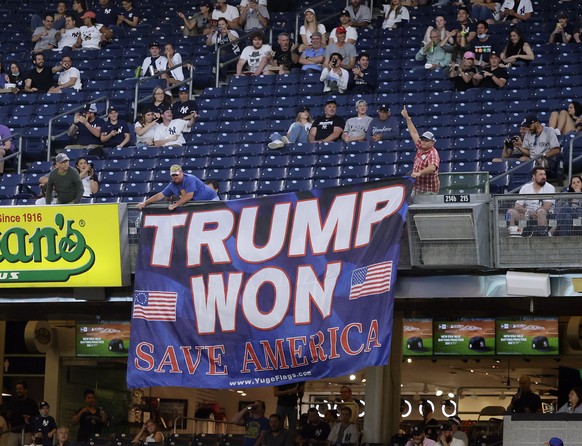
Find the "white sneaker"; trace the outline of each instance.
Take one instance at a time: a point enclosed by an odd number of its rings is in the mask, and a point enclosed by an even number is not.
[[[289,139],[285,136],[282,136],[282,142],[285,144],[289,144],[291,143]]]
[[[278,149],[283,148],[285,144],[283,141],[279,140],[276,140],[269,143],[268,144],[269,149]]]

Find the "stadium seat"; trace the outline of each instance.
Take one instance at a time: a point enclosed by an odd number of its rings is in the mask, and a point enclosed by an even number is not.
[[[286,179],[284,182],[283,191],[288,192],[293,192],[310,191],[313,186],[313,181],[309,179]]]
[[[272,194],[279,193],[283,191],[283,180],[279,179],[275,180],[263,180],[259,181],[256,191],[256,195],[267,195]]]
[[[265,169],[261,169],[258,167],[252,167],[250,168],[236,168],[232,176],[232,180],[238,181],[253,180],[259,179],[260,175]],[[278,177],[283,178],[284,176]]]

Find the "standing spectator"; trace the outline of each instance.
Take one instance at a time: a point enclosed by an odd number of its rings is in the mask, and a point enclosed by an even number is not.
[[[226,18],[230,29],[240,29],[240,15],[238,9],[234,6],[226,4],[226,0],[214,0],[214,10],[212,13],[212,21],[217,20],[222,17]]]
[[[469,10],[465,7],[460,7],[457,12],[457,25],[455,29],[461,34],[462,38],[462,46],[466,46],[470,42],[476,37],[477,33],[475,29],[475,21],[470,15]]]
[[[367,115],[368,106],[365,100],[358,100],[356,103],[357,116],[347,119],[342,136],[343,142],[361,141],[365,141],[368,129],[373,119]]]
[[[242,446],[253,446],[256,444],[260,444],[260,440],[269,426],[269,420],[263,416],[266,410],[265,403],[262,401],[258,401],[238,412],[230,421],[236,424],[245,426],[245,436],[243,440]]]
[[[110,41],[113,35],[111,31],[104,25],[96,22],[96,14],[92,11],[87,11],[80,17],[83,21],[83,26],[80,27],[80,34],[74,48],[93,49],[98,50],[103,45]]]
[[[0,159],[11,154],[12,148],[12,140],[8,138],[12,137],[10,129],[6,126],[0,124]],[[0,176],[4,171],[4,166],[5,162],[0,160]]]
[[[554,129],[550,127],[542,126],[536,115],[531,114],[526,116],[521,125],[529,127],[529,130],[524,137],[521,149],[530,159],[537,159],[536,163],[546,168],[552,173],[556,173],[558,166],[561,153],[561,147],[556,135]]]
[[[184,129],[192,127],[194,119],[189,120],[179,119],[173,119],[172,111],[169,108],[162,113],[162,123],[155,128],[154,137],[154,144],[156,147],[167,146],[181,146],[186,143],[183,134]]]
[[[370,27],[372,16],[371,9],[367,6],[361,4],[361,0],[350,0],[350,4],[345,8],[349,12],[350,18],[350,22],[351,26],[358,28],[366,28]]]
[[[57,425],[55,419],[49,414],[50,406],[48,402],[44,401],[39,404],[39,415],[33,418],[31,422],[33,432],[39,432],[42,436],[42,446],[52,446],[57,429]]]
[[[154,76],[160,72],[166,70],[168,63],[167,58],[160,54],[160,47],[159,42],[155,41],[149,44],[149,50],[150,56],[146,57],[142,63],[140,73],[141,71],[141,76]]]
[[[408,9],[404,6],[402,4],[401,0],[391,0],[389,5],[383,5],[383,19],[382,28],[392,30],[403,26],[409,22],[410,18]]]
[[[569,133],[582,131],[582,103],[575,101],[571,101],[566,110],[554,111],[551,113],[548,126],[554,129],[558,135],[563,135]]]
[[[323,68],[323,64],[325,60],[325,48],[322,47],[322,35],[320,32],[316,32],[311,35],[311,45],[307,46],[299,58],[299,62],[302,66],[302,71],[321,72]]]
[[[475,54],[468,50],[463,56],[462,64],[452,63],[451,68],[449,73],[449,77],[453,83],[454,90],[459,91],[465,91],[474,86],[472,81],[473,77],[477,72],[475,65]]]
[[[99,183],[97,175],[95,172],[93,162],[88,162],[86,158],[81,157],[76,160],[75,166],[80,176],[82,183],[84,192],[83,193],[83,198],[90,198],[91,196],[99,191]]]
[[[12,428],[20,429],[24,428],[24,444],[30,444],[32,436],[32,426],[30,422],[33,418],[39,414],[37,402],[28,396],[28,384],[24,381],[16,381],[14,389],[14,394],[7,402],[5,410],[6,420]],[[21,430],[17,431],[6,433],[7,438],[7,446],[18,446],[22,435]]]
[[[458,415],[449,417],[449,421],[450,421],[453,433],[453,438],[459,439],[459,440],[463,441],[464,445],[467,446],[469,445],[469,441],[468,436],[465,432],[461,430],[461,425],[462,423],[460,418]]]
[[[141,115],[140,119],[135,123],[134,128],[136,135],[136,146],[140,147],[147,146],[154,146],[154,142],[155,128],[159,125],[155,117],[154,112],[150,109],[146,109]]]
[[[131,135],[129,128],[126,122],[122,120],[119,120],[119,112],[114,106],[110,106],[108,110],[108,118],[105,122],[102,128],[102,132],[100,138],[104,147],[123,147],[129,144]]]
[[[46,189],[46,204],[52,204],[53,189],[56,194],[58,204],[64,204],[79,203],[83,196],[84,191],[81,179],[77,170],[70,167],[69,162],[70,161],[66,153],[60,153],[55,157],[56,167],[49,173]]]
[[[60,72],[57,83],[57,86],[51,87],[48,92],[51,93],[62,93],[63,90],[72,89],[76,91],[80,90],[82,85],[81,82],[80,73],[78,69],[72,66],[72,58],[67,55],[62,57],[60,66],[64,69]]]
[[[443,68],[451,63],[451,53],[444,50],[442,46],[440,46],[440,41],[439,32],[435,29],[433,29],[430,34],[430,42],[422,47],[415,56],[415,60],[420,61],[425,61],[425,69],[432,70]]]
[[[65,146],[66,149],[76,149],[80,148],[89,149],[97,149],[101,147],[101,132],[105,123],[102,119],[96,116],[97,110],[97,106],[94,103],[86,105],[83,111],[74,115],[74,121],[67,131],[69,137],[75,140],[74,144]]]
[[[243,74],[243,69],[248,64],[248,67],[244,74],[249,74],[255,76],[262,75],[268,61],[268,56],[271,55],[272,50],[270,45],[262,43],[264,42],[263,32],[259,31],[254,31],[250,36],[252,44],[244,48],[237,64],[236,72],[237,76]]]
[[[108,415],[103,408],[97,405],[95,393],[92,389],[87,389],[84,391],[85,401],[85,406],[77,411],[75,415],[73,415],[71,422],[71,426],[79,425],[77,437],[77,442],[87,442],[92,434],[98,433],[102,432],[103,425],[107,423],[108,419]]]
[[[198,105],[196,101],[189,98],[189,90],[187,85],[183,85],[179,87],[179,96],[178,100],[172,106],[172,113],[173,117],[186,120],[195,120],[198,116]]]
[[[122,8],[118,13],[116,25],[125,28],[132,29],[136,28],[139,23],[140,19],[140,13],[136,9],[133,4],[133,0],[122,0],[121,4]]]
[[[73,15],[67,15],[65,18],[65,22],[64,27],[55,34],[54,41],[52,42],[53,50],[56,51],[61,51],[67,48],[72,50],[77,42],[80,35],[80,29],[76,26]]]
[[[33,51],[34,53],[38,53],[44,51],[52,49],[50,45],[54,38],[57,31],[53,26],[54,20],[52,14],[47,14],[43,21],[43,26],[37,27],[34,31],[32,35],[32,41],[35,45]]]
[[[512,24],[517,24],[523,21],[529,20],[533,14],[533,8],[531,0],[505,0],[501,6],[500,16],[503,21],[510,20]]]
[[[299,50],[304,51],[311,46],[313,42],[311,38],[314,33],[320,33],[321,37],[321,46],[325,48],[327,44],[327,34],[325,25],[318,23],[316,18],[315,11],[311,8],[307,8],[304,13],[304,23],[300,29],[300,34],[302,43]]]
[[[305,382],[297,382],[290,384],[282,385],[274,387],[274,396],[277,397],[277,405],[276,412],[279,418],[280,427],[283,427],[285,423],[285,419],[287,419],[289,431],[294,437],[296,433],[297,417],[297,407],[298,399],[302,399],[304,392]]]
[[[244,27],[244,32],[250,32],[259,29],[263,29],[268,26],[270,17],[266,6],[258,4],[257,0],[248,0],[247,4],[241,8],[239,19],[239,24]]]
[[[278,149],[284,147],[285,144],[304,143],[308,143],[308,136],[313,123],[313,119],[310,113],[309,108],[305,106],[301,106],[298,110],[295,120],[290,126],[286,135],[282,136],[278,133],[273,133],[271,136],[271,142],[267,145],[271,149]]]
[[[349,72],[341,66],[343,59],[341,53],[333,53],[331,56],[328,67],[323,68],[320,79],[324,84],[323,92],[343,93],[348,89],[349,76]]]
[[[338,52],[342,57],[342,69],[351,70],[355,65],[355,60],[357,56],[357,52],[354,45],[346,41],[346,29],[340,26],[335,29],[336,33],[337,42],[329,44],[326,48],[326,58],[324,62],[324,68],[329,66],[331,55]]]
[[[36,53],[33,58],[33,63],[36,67],[27,74],[25,81],[24,91],[28,92],[47,93],[54,84],[53,74],[59,71],[63,68],[61,65],[52,67],[45,66],[45,61],[43,53]]]
[[[8,82],[14,84],[18,92],[25,89],[25,85],[26,77],[25,73],[23,73],[19,66],[17,62],[11,62],[9,66],[9,70],[7,74],[8,78]]]
[[[170,42],[164,45],[164,51],[165,57],[167,61],[167,66],[163,69],[170,69],[171,71],[167,73],[162,76],[167,82],[169,86],[177,84],[181,82],[185,79],[183,67],[178,65],[182,64],[182,58],[180,54],[175,51],[173,46]]]
[[[114,2],[116,0],[98,0],[98,4],[94,4],[94,10],[96,17],[96,22],[108,27],[116,24],[118,16],[121,11]]]
[[[549,38],[549,42],[547,42],[551,44],[558,43],[563,43],[565,44],[570,42],[573,36],[575,29],[573,25],[569,23],[569,17],[565,12],[561,12],[558,16],[558,21],[556,25]]]
[[[338,28],[344,28],[346,31],[346,42],[355,45],[357,41],[358,37],[358,33],[355,27],[350,25],[350,14],[347,10],[343,10],[340,14],[339,19],[340,23],[337,27],[333,29],[329,37],[329,44],[338,42],[336,36]]]
[[[497,52],[491,52],[489,58],[489,68],[485,68],[473,76],[473,83],[477,86],[484,88],[493,88],[498,89],[503,87],[507,84],[508,74],[506,69],[500,66],[501,59]]]
[[[417,151],[414,161],[413,169],[411,177],[416,179],[413,190],[416,195],[434,194],[438,194],[440,187],[440,182],[438,174],[440,159],[437,151],[434,146],[436,141],[433,133],[429,131],[425,132],[420,136],[409,115],[406,106],[404,106],[401,113],[405,119],[409,133],[416,146]]]
[[[356,64],[352,70],[349,77],[348,88],[352,94],[373,94],[377,87],[377,73],[375,68],[370,65],[370,54],[363,52],[358,55],[356,60]]]
[[[308,139],[309,142],[332,142],[340,140],[345,124],[345,120],[337,115],[337,102],[333,99],[328,99],[325,104],[324,109],[324,115],[315,119],[309,132]]]
[[[482,20],[486,22],[491,25],[496,23],[495,15],[496,15],[499,4],[497,4],[492,0],[472,0],[472,8],[471,13],[472,17],[476,20]]]
[[[170,169],[171,182],[166,187],[163,191],[156,194],[135,206],[139,209],[142,209],[148,205],[159,201],[165,198],[173,197],[180,197],[177,201],[169,205],[168,208],[171,211],[182,205],[192,201],[198,201],[202,200],[209,201],[217,201],[218,197],[215,191],[206,185],[194,175],[184,173],[180,165],[172,165]]]
[[[399,127],[396,118],[392,116],[388,105],[382,104],[377,108],[378,117],[372,119],[372,120],[368,127],[367,134],[367,140],[371,142],[375,142],[387,139],[395,138],[399,136]]]
[[[215,46],[215,50],[219,47],[227,44],[238,39],[239,35],[236,31],[229,29],[227,18],[219,18],[216,26],[212,26],[211,31],[207,38],[206,43],[207,46]],[[240,56],[241,52],[238,42],[221,49],[220,56],[220,61],[222,65]],[[224,65],[220,67],[220,79],[225,80],[226,78],[228,66]]]
[[[211,3],[207,1],[202,1],[199,5],[199,11],[189,18],[182,12],[178,12],[178,15],[182,20],[184,24],[184,36],[205,35],[211,34],[211,24],[212,20],[211,9]]]
[[[75,25],[80,28],[84,23],[82,16],[87,12],[87,8],[85,0],[72,0],[72,14],[75,20]]]
[[[509,33],[509,39],[503,51],[500,56],[503,62],[507,65],[517,65],[522,61],[528,63],[533,60],[534,60],[535,56],[529,43],[524,40],[522,32],[519,28],[513,27]]]

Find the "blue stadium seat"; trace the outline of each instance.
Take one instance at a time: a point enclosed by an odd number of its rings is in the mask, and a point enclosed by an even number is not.
[[[108,171],[112,172],[117,171],[121,171],[125,172],[129,169],[131,161],[130,159],[108,159],[106,163],[105,169]]]
[[[340,172],[340,178],[346,178],[350,177],[353,178],[366,178],[368,173],[368,165],[342,165]]]
[[[272,152],[264,155],[263,159],[263,163],[262,167],[285,167],[289,165],[290,161],[290,157],[287,155],[282,153]]]
[[[234,156],[237,154],[238,148],[236,144],[219,144],[212,146],[209,155],[213,157],[217,156],[222,157]]]
[[[308,179],[285,179],[283,189],[286,192],[293,192],[310,191],[313,186],[312,180]]]
[[[313,181],[313,187],[316,188],[333,187],[338,186],[341,184],[339,178],[314,178]]]
[[[329,154],[324,154],[317,155],[317,160],[316,165],[317,167],[324,166],[340,166],[343,157],[341,153]]]
[[[5,173],[4,175],[0,177],[0,186],[18,186],[22,184],[23,184],[24,178],[23,174],[15,174]]]
[[[124,197],[133,196],[143,198],[149,193],[150,189],[150,183],[140,182],[136,183],[130,182],[126,182],[123,186],[120,192],[120,196]]]
[[[116,170],[106,170],[98,172],[100,182],[105,183],[117,184],[118,183],[125,183],[127,176],[127,170],[120,171]]]
[[[132,168],[132,169],[127,172],[126,180],[124,181],[131,183],[140,183],[153,181],[152,180],[154,170],[136,170]]]
[[[207,168],[212,169],[230,169],[235,167],[236,161],[234,157],[215,157],[210,159]]]
[[[296,143],[285,147],[285,152],[293,156],[302,156],[311,155],[318,152],[320,145],[315,143],[314,144],[308,143],[303,144],[301,143]]]
[[[314,155],[296,155],[289,158],[288,162],[288,166],[306,167],[315,166],[316,156]]]
[[[313,173],[314,167],[310,166],[302,167],[295,166],[287,168],[286,179],[310,179],[313,177]]]
[[[172,165],[182,165],[182,159],[181,157],[175,158],[166,157],[162,158],[161,157],[157,159],[156,169],[168,170],[170,169]]]
[[[132,158],[130,168],[133,170],[140,170],[142,171],[147,170],[151,170],[155,169],[155,168],[157,161],[155,158]]]
[[[102,182],[100,184],[100,188],[98,192],[93,195],[97,198],[106,197],[114,197],[116,198],[120,196],[121,189],[122,183],[112,183]]]
[[[344,153],[343,157],[342,164],[347,165],[367,165],[370,159],[370,155],[366,152],[362,152],[360,153]]]
[[[231,179],[234,180],[239,180],[241,181],[258,179],[261,172],[265,170],[258,167],[252,167],[250,168],[237,168],[235,169]],[[284,177],[278,177],[283,178]]]
[[[230,194],[253,194],[257,191],[258,181],[254,180],[248,180],[246,181],[231,181],[230,186]]]
[[[397,161],[398,157],[398,153],[395,151],[385,152],[377,151],[372,154],[370,160],[370,165],[394,165]]]
[[[242,155],[237,157],[236,162],[237,167],[241,167],[250,168],[258,166],[260,166],[262,162],[262,157],[259,155]]]
[[[476,172],[480,170],[480,163],[478,162],[453,162],[452,171],[455,172]]]
[[[256,191],[256,194],[260,195],[269,194],[274,194],[279,193],[283,191],[283,180],[279,179],[277,180],[263,180],[259,181]]]
[[[284,167],[262,167],[259,172],[259,176],[257,177],[261,180],[267,180],[272,181],[287,178],[287,169]]]
[[[157,157],[160,158],[182,158],[184,155],[184,147],[180,146],[163,146],[158,149],[160,150],[159,151]]]
[[[323,166],[316,164],[314,171],[313,179],[322,179],[335,178],[339,178],[341,172],[341,168],[339,165],[331,166],[333,165],[327,166]]]
[[[134,154],[134,148],[132,147],[116,147],[108,150],[107,157],[109,159],[125,159],[132,158]]]
[[[466,147],[463,149],[456,149],[452,151],[452,157],[450,161],[457,162],[479,161],[480,152],[477,148],[479,146],[469,147],[463,145],[460,147]]]

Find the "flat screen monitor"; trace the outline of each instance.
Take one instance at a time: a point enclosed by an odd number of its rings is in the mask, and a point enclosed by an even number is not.
[[[429,318],[420,319],[410,318],[405,318],[403,322],[403,344],[402,351],[404,356],[429,356],[433,354],[433,321]]]
[[[435,355],[458,355],[487,356],[495,354],[495,319],[491,318],[460,318],[462,319],[444,320],[436,320],[433,326],[434,338],[433,347]]]
[[[497,354],[502,355],[555,355],[559,354],[559,342],[558,317],[533,317],[525,316],[523,317],[501,318],[496,318],[496,346]]]
[[[77,322],[76,327],[76,355],[79,357],[127,357],[128,353],[130,336],[130,322],[118,321],[104,321],[100,322]]]

